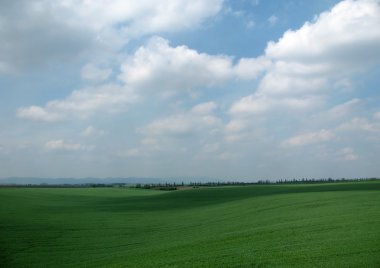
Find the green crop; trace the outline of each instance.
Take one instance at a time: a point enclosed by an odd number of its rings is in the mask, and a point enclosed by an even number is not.
[[[0,267],[380,267],[380,182],[353,182],[343,183],[280,185],[262,185],[189,189],[170,192],[151,190],[120,188],[61,188],[55,189],[33,188],[0,188]]]

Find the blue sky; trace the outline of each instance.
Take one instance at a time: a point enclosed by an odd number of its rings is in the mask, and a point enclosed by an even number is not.
[[[243,180],[315,177],[379,177],[380,129],[379,81],[380,67],[380,0],[317,1],[201,0],[139,1],[119,0],[109,1],[61,0],[52,2],[43,0],[0,2],[0,125],[0,177],[20,176],[43,177],[179,177],[232,179]]]

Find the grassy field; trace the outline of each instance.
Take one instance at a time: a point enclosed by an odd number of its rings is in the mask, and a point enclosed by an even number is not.
[[[286,267],[380,267],[380,182],[357,182],[311,185],[261,185],[237,187],[203,188],[169,192],[137,189],[114,188],[49,189],[35,188],[0,189],[0,267]]]

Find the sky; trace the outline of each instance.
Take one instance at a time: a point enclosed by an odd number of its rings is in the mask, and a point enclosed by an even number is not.
[[[380,0],[314,0],[310,1],[250,0],[143,0],[139,1],[125,0],[15,0],[0,2],[0,177],[144,177],[167,178],[212,178],[245,181],[264,179],[297,178],[331,178],[380,177]]]

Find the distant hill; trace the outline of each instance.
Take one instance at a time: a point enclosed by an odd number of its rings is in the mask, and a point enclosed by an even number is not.
[[[169,182],[173,180],[167,180],[156,178],[137,178],[133,177],[123,178],[91,178],[93,177],[85,178],[49,178],[27,177],[9,177],[0,179],[0,185],[8,184],[6,185],[13,184],[19,185],[38,184],[47,184],[51,185],[70,184],[105,184],[122,183],[126,184],[147,183],[156,183],[154,184]]]

